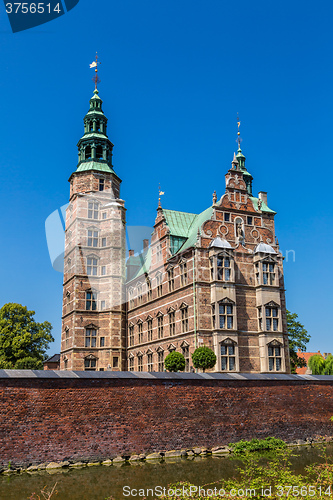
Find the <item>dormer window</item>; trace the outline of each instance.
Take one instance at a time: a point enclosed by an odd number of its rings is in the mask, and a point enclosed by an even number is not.
[[[231,273],[231,271],[230,258],[222,255],[218,255],[217,258],[217,279],[219,280],[226,281],[230,281]]]
[[[234,282],[234,261],[233,256],[232,249],[225,250],[221,251],[217,254],[211,253],[215,250],[212,249],[210,252],[210,268],[211,280],[213,281]],[[227,244],[227,242],[223,242],[220,240],[219,244]]]
[[[272,263],[263,262],[262,267],[263,265],[263,284],[265,285],[269,284],[270,285],[274,285],[275,283],[275,265],[276,264]]]

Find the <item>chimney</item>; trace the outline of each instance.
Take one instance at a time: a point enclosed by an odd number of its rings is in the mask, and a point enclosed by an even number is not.
[[[258,198],[267,205],[267,192],[262,191],[258,193]]]
[[[134,256],[134,250],[129,250],[129,257]]]
[[[149,239],[144,239],[143,242],[143,249],[144,251],[148,249],[149,245]]]

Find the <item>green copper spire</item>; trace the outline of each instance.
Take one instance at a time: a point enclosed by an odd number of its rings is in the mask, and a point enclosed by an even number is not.
[[[246,158],[243,154],[240,145],[242,140],[240,136],[240,121],[238,116],[237,114],[237,118],[238,130],[237,135],[238,149],[236,157],[237,161],[238,161],[240,170],[242,171],[244,180],[246,184],[248,193],[252,196],[252,182],[253,178],[252,176],[247,170],[245,166],[245,162]]]
[[[107,135],[107,119],[102,110],[102,101],[98,94],[100,94],[95,87],[94,94],[90,100],[90,108],[84,119],[84,134],[77,144],[78,148],[78,162],[77,171],[95,170],[114,173],[112,163],[112,155],[113,145]]]

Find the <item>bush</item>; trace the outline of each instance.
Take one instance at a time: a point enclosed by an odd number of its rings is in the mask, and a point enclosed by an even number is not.
[[[262,439],[257,439],[255,438],[249,441],[242,440],[238,442],[229,444],[229,446],[235,454],[241,454],[247,452],[262,451],[266,451],[284,448],[286,447],[286,443],[282,440],[274,437],[269,437]]]
[[[164,362],[165,368],[167,371],[172,372],[184,371],[186,363],[185,361],[185,357],[181,353],[174,351],[169,353],[166,357]]]
[[[198,348],[197,348],[192,355],[192,359],[194,367],[203,369],[203,371],[214,367],[216,363],[216,356],[214,352],[209,348],[207,346],[203,346]]]

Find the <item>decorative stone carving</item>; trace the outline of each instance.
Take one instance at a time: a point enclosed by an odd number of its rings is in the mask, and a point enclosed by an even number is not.
[[[229,231],[227,226],[223,223],[219,226],[219,230],[218,230],[221,235],[225,237],[228,233]]]

